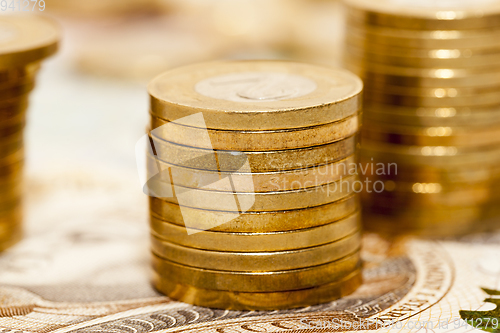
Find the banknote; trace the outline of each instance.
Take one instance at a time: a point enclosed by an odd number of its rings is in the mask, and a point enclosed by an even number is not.
[[[398,331],[403,330],[438,332],[484,330],[492,332],[499,331],[500,279],[500,234],[493,233],[440,241],[409,238],[389,240],[374,234],[365,234],[363,241],[364,283],[354,294],[330,303],[286,311],[231,311],[203,308],[173,301],[157,293],[150,285],[150,273],[146,202],[141,191],[111,175],[74,174],[69,173],[32,181],[38,185],[28,196],[27,236],[20,244],[0,255],[0,332],[248,332]]]

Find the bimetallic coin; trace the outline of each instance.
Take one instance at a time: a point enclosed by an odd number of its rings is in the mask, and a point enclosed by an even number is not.
[[[356,212],[359,207],[357,195],[328,204],[309,208],[285,211],[269,212],[249,212],[241,213],[239,212],[204,210],[186,207],[181,207],[175,204],[166,202],[156,198],[150,198],[150,208],[152,221],[170,223],[184,227],[185,223],[184,220],[193,221],[197,221],[198,229],[232,233],[260,233],[286,231],[291,231],[299,229],[310,228],[327,224],[340,220]],[[160,233],[162,229],[158,229]]]
[[[202,188],[206,190],[211,190],[233,192],[238,188],[238,192],[243,192],[247,189],[257,193],[264,192],[275,192],[315,187],[330,183],[357,173],[357,161],[354,155],[340,161],[308,168],[291,170],[282,172],[249,173],[239,172],[219,172],[187,168],[177,166],[162,161],[148,153],[147,155],[148,183],[153,182],[160,182],[164,184],[175,184],[183,187],[194,188]],[[218,180],[231,178],[230,182],[221,182]],[[248,182],[253,182],[253,188],[249,189]]]
[[[357,176],[349,176],[334,182],[315,187],[295,190],[276,192],[251,193],[239,192],[225,192],[210,190],[188,188],[176,185],[172,186],[175,191],[176,197],[172,197],[160,198],[162,200],[188,207],[221,211],[243,211],[254,212],[271,211],[290,210],[317,206],[333,202],[347,197],[354,193],[360,192],[359,186],[363,185],[358,180]],[[165,186],[170,189],[171,185],[167,183],[155,183],[153,182],[149,188],[150,192],[157,193],[165,193]]]
[[[337,122],[303,128],[268,131],[244,131],[222,130],[206,129],[182,125],[175,122],[169,122],[160,118],[153,116],[151,120],[151,125],[154,135],[172,143],[183,144],[189,143],[190,146],[200,148],[222,150],[255,151],[267,151],[302,148],[326,144],[341,140],[352,136],[356,134],[360,125],[360,116],[354,115]]]
[[[354,75],[346,71],[290,62],[266,61],[228,61],[193,65],[172,70],[157,77],[149,84],[148,89],[151,96],[151,112],[156,116],[171,121],[199,113],[203,114],[205,127],[212,129],[241,130],[275,130],[307,127],[335,122],[356,114],[360,109],[362,82]]]
[[[366,0],[346,0],[350,17],[361,24],[404,29],[424,30],[483,29],[495,27],[500,27],[500,5],[495,1],[485,0],[475,1],[471,0],[457,1],[430,1],[426,0],[417,2],[409,0],[384,0],[373,2]]]
[[[366,141],[415,146],[448,146],[469,147],[488,146],[500,143],[500,125],[476,128],[460,127],[422,127],[394,125],[388,125],[368,122],[362,132],[362,140]]]
[[[359,250],[341,259],[321,265],[298,269],[281,271],[263,272],[238,272],[222,271],[203,269],[182,265],[163,259],[153,255],[153,266],[155,271],[163,278],[169,278],[178,283],[186,284],[205,289],[247,292],[270,292],[305,289],[314,287],[336,281],[346,277],[353,272],[360,268],[361,264]]]
[[[162,277],[158,274],[154,273],[153,283],[156,289],[168,296],[169,298],[199,306],[232,310],[269,310],[288,309],[302,307],[324,303],[349,295],[357,289],[362,283],[362,277],[361,270],[358,269],[342,279],[323,285],[300,290],[273,292],[257,292],[247,293],[205,289],[172,281],[172,279]]]
[[[361,245],[361,232],[357,231],[356,233],[331,243],[314,247],[276,252],[230,252],[210,251],[191,248],[182,246],[151,236],[152,252],[159,257],[180,264],[199,268],[235,272],[267,272],[271,271],[297,269],[325,264],[332,261],[338,260],[358,250]]]
[[[175,144],[154,136],[151,137],[154,144],[157,156],[162,160],[168,163],[189,168],[218,171],[238,172],[247,162],[252,172],[258,172],[283,171],[306,168],[339,161],[351,155],[356,151],[357,139],[355,136],[339,141],[325,145],[296,149],[262,152],[240,152],[220,150],[216,151]]]
[[[359,214],[355,213],[343,219],[327,224],[309,228],[305,228],[280,232],[254,233],[234,233],[207,231],[180,226],[160,220],[152,216],[150,222],[153,235],[161,239],[184,246],[207,250],[238,252],[255,252],[284,251],[316,246],[326,244],[343,238],[359,229]]]
[[[17,15],[8,16],[2,15],[0,19],[0,32],[2,36],[0,40],[0,68],[12,68],[21,67],[36,62],[53,54],[57,51],[58,43],[60,36],[60,30],[54,22],[43,17],[32,15],[21,16]]]

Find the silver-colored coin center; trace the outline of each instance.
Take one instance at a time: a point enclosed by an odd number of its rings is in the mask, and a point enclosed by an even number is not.
[[[243,72],[212,77],[201,81],[195,85],[195,90],[199,93],[208,97],[238,102],[254,102],[275,101],[295,98],[306,95],[314,91],[317,87],[316,83],[312,80],[303,76],[285,73],[263,72]]]

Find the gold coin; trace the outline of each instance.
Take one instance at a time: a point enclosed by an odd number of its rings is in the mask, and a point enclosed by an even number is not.
[[[5,139],[3,138],[2,138],[0,133],[0,135],[0,148],[0,159],[8,158],[8,156],[10,156],[15,153],[21,151],[23,148],[23,140],[22,133],[14,133],[14,135],[11,135],[12,139],[12,141],[9,137],[7,142],[7,139],[6,142],[1,142]],[[2,163],[0,160],[0,165],[2,165]]]
[[[25,112],[21,112],[11,117],[2,117],[1,113],[0,115],[0,120],[1,118],[0,127],[0,132],[7,130],[13,127],[18,127],[21,125],[25,124],[26,120],[26,117]],[[21,129],[22,131],[22,126]]]
[[[0,183],[6,179],[13,179],[21,177],[23,173],[23,163],[22,161],[18,161],[18,162],[3,166],[0,166]]]
[[[246,292],[270,292],[305,289],[322,285],[336,281],[346,277],[353,272],[360,268],[361,264],[359,251],[338,260],[321,265],[310,267],[283,271],[261,272],[236,272],[212,270],[197,268],[178,264],[158,257],[153,254],[153,265],[154,269],[161,277],[171,279],[175,282],[186,284],[205,289]]]
[[[408,235],[412,235],[422,237],[438,238],[465,235],[480,231],[485,228],[485,222],[481,220],[480,214],[475,218],[469,219],[462,217],[453,220],[452,223],[442,223],[442,220],[427,220],[400,218],[377,214],[364,213],[365,223],[365,229],[374,232],[391,236]],[[406,222],[411,222],[407,225],[401,225]],[[422,222],[425,224],[418,224]]]
[[[365,112],[363,117],[366,122],[375,121],[386,123],[417,126],[435,126],[439,127],[444,126],[485,126],[489,125],[500,124],[500,105],[495,108],[488,109],[486,108],[472,108],[466,107],[462,108],[452,107],[437,108],[409,107],[400,107],[388,105],[376,105],[372,104],[365,107]]]
[[[25,95],[27,95],[32,91],[34,87],[34,83],[30,81],[30,83],[24,85],[9,87],[4,89],[0,89],[0,103],[3,103],[4,99],[8,101],[14,98],[20,98]]]
[[[437,108],[446,107],[481,107],[487,105],[496,105],[500,104],[500,87],[477,89],[475,93],[467,95],[459,93],[459,89],[453,88],[437,88],[428,90],[426,95],[412,95],[403,93],[402,88],[398,91],[390,91],[389,88],[380,87],[381,90],[371,88],[380,85],[376,84],[372,85],[367,85],[364,95],[366,101],[373,103],[378,103],[414,107],[433,107]]]
[[[358,180],[357,176],[349,176],[335,182],[311,188],[277,192],[248,193],[240,192],[226,192],[210,190],[188,188],[175,185],[173,187],[176,197],[171,197],[161,198],[161,200],[181,205],[187,207],[220,211],[247,211],[251,212],[291,210],[296,209],[312,207],[327,204],[345,198],[360,191],[357,186],[362,185]],[[170,184],[166,183],[150,182],[149,193],[165,193],[165,187],[171,188]]]
[[[23,96],[19,101],[18,99],[18,103],[13,104],[3,105],[3,103],[0,103],[0,119],[6,120],[6,121],[12,118],[17,118],[25,114],[28,104],[28,96]]]
[[[350,197],[325,205],[302,209],[285,211],[269,212],[248,212],[244,213],[234,212],[227,212],[208,210],[204,210],[186,207],[181,207],[175,204],[169,203],[156,198],[150,198],[150,209],[152,213],[151,219],[161,227],[162,225],[157,223],[168,222],[184,227],[184,219],[191,221],[197,221],[197,225],[200,229],[220,232],[235,233],[255,233],[287,231],[291,231],[299,229],[316,227],[334,222],[342,219],[356,212],[359,207],[357,196],[350,196]],[[158,233],[162,233],[162,229],[158,229]]]
[[[19,82],[24,81],[27,79],[33,79],[36,75],[40,67],[40,62],[33,62],[20,67],[13,67],[4,69],[0,69],[0,86],[2,87],[6,86],[10,86],[12,82]]]
[[[409,48],[428,49],[434,49],[438,48],[443,49],[468,48],[492,48],[500,46],[500,41],[498,37],[500,30],[496,29],[470,30],[437,30],[433,31],[417,30],[393,29],[370,25],[366,26],[350,25],[346,33],[346,39],[348,40],[353,38],[364,41],[368,49],[370,45],[385,45]]]
[[[340,259],[358,250],[361,245],[361,231],[356,232],[356,233],[331,243],[309,248],[275,252],[230,252],[210,251],[191,248],[182,246],[151,236],[152,252],[159,257],[179,264],[201,268],[226,271],[251,272],[263,272],[295,269],[320,265]]]
[[[0,168],[4,167],[23,160],[24,158],[24,149],[21,149],[7,155],[2,155],[0,159]]]
[[[471,0],[459,3],[455,2],[443,3],[438,4],[431,1],[420,2],[410,1],[382,0],[375,2],[371,2],[368,0],[346,0],[350,17],[362,24],[404,29],[427,30],[482,29],[486,29],[500,26],[500,5],[496,2],[487,1],[475,2]]]
[[[210,190],[234,192],[234,189],[238,189],[238,192],[245,192],[248,188],[248,183],[253,182],[252,192],[275,192],[315,187],[330,183],[338,180],[341,178],[356,174],[356,159],[354,155],[339,161],[308,168],[279,172],[252,173],[236,172],[219,172],[186,168],[173,165],[162,161],[147,153],[148,183],[153,182],[161,182],[165,185],[174,183],[179,186],[191,188],[201,188]],[[230,178],[232,182],[221,182],[218,180]],[[172,181],[170,174],[175,177]]]
[[[8,185],[4,184],[0,186],[0,201],[7,200],[5,201],[10,201],[16,198],[22,197],[21,196],[23,191],[23,187],[21,182],[17,181],[11,181],[13,182]]]
[[[35,84],[35,74],[27,76],[13,79],[10,81],[0,81],[0,96],[9,96],[9,92],[11,92],[13,96],[19,95],[28,92],[32,90]]]
[[[198,64],[171,70],[157,77],[149,84],[148,89],[151,96],[151,113],[159,117],[171,121],[199,113],[203,114],[204,126],[196,126],[214,129],[243,130],[271,130],[307,127],[335,122],[356,114],[360,110],[362,83],[355,75],[341,69],[328,69],[300,63],[273,61],[227,61]]]
[[[309,306],[329,302],[348,295],[355,291],[362,284],[362,277],[361,270],[358,269],[344,278],[338,280],[327,284],[306,289],[289,291],[271,292],[255,292],[249,293],[204,289],[172,281],[170,278],[164,278],[154,272],[153,283],[155,288],[166,295],[170,298],[183,302],[205,307],[232,310],[269,310],[288,309]]]
[[[3,170],[10,171],[16,168],[16,165],[19,165],[19,163],[23,163],[24,152],[22,151],[18,151],[13,154],[5,155],[1,155],[0,160],[0,170]]]
[[[327,144],[347,138],[356,134],[360,125],[360,116],[354,115],[337,122],[303,128],[269,131],[239,131],[206,129],[195,127],[181,125],[174,122],[169,122],[160,118],[153,116],[151,120],[151,126],[154,135],[167,141],[174,143],[183,145],[188,144],[193,147],[209,149],[222,150],[255,151],[266,151],[292,149],[302,148]]]
[[[491,67],[485,70],[472,70],[452,68],[438,68],[432,69],[401,67],[390,66],[373,63],[366,67],[363,63],[356,63],[352,58],[345,62],[346,67],[359,75],[366,82],[378,83],[382,85],[435,88],[446,88],[496,86],[500,85],[500,68]]]
[[[9,215],[12,211],[19,208],[22,202],[22,196],[20,195],[16,195],[18,196],[4,197],[0,198],[0,217],[4,217]]]
[[[384,94],[401,96],[405,98],[410,96],[415,98],[419,97],[422,99],[437,99],[451,103],[456,100],[481,96],[481,98],[487,97],[487,95],[500,91],[500,86],[463,87],[454,88],[452,87],[431,88],[421,87],[405,87],[386,85],[381,87],[375,85],[369,89],[372,95],[380,94]],[[480,105],[485,105],[492,104],[487,101]],[[500,103],[495,103],[495,105],[499,105]]]
[[[475,184],[489,181],[500,178],[500,167],[496,165],[490,165],[474,164],[463,167],[448,166],[442,168],[426,166],[398,165],[396,169],[394,168],[389,171],[382,169],[379,170],[377,175],[377,168],[370,169],[370,165],[376,165],[382,161],[376,160],[362,160],[360,164],[367,172],[364,174],[368,177],[374,176],[381,181],[400,181],[418,183],[464,183]],[[394,187],[394,183],[389,185],[391,189]]]
[[[20,141],[22,140],[23,130],[25,126],[25,122],[21,122],[19,123],[10,125],[10,126],[1,127],[0,128],[0,139],[3,141],[0,141],[0,145],[3,146],[3,145],[13,141]]]
[[[498,180],[489,184],[481,184],[473,185],[467,184],[463,185],[451,183],[447,184],[439,183],[416,183],[397,181],[391,181],[390,186],[394,186],[394,189],[377,192],[365,193],[363,203],[369,202],[376,206],[383,207],[424,207],[437,206],[444,207],[464,205],[476,205],[499,199],[500,195],[495,192],[495,188],[499,182]]]
[[[390,125],[368,122],[364,127],[362,133],[362,138],[363,142],[369,141],[414,146],[453,146],[468,147],[487,146],[500,143],[500,125],[476,128],[464,127],[420,127],[412,126]]]
[[[391,144],[374,144],[365,142],[360,152],[364,159],[371,159],[383,161],[399,165],[405,165],[439,167],[463,167],[467,165],[475,165],[483,163],[485,165],[493,165],[500,162],[500,151],[497,146],[476,148],[449,146],[407,146]]]
[[[22,237],[23,230],[20,216],[12,216],[10,219],[11,222],[8,224],[4,224],[0,222],[0,252],[1,252],[11,247],[20,241]]]
[[[412,48],[406,48],[398,46],[381,45],[369,43],[366,41],[354,39],[346,39],[345,44],[345,57],[353,59],[355,63],[363,63],[365,67],[372,63],[376,63],[399,67],[422,68],[462,68],[466,69],[479,67],[496,66],[500,65],[500,47],[488,48],[455,48],[447,49],[439,48],[427,50]]]
[[[500,216],[499,202],[497,200],[496,204],[490,204],[467,207],[439,209],[428,207],[424,209],[388,209],[380,208],[376,209],[370,208],[365,209],[363,213],[363,220],[365,228],[370,231],[377,230],[380,232],[388,232],[388,229],[393,228],[392,233],[400,233],[420,231],[420,234],[441,236],[442,235],[455,235],[481,231],[482,227],[491,225],[496,223],[498,226],[498,219]]]
[[[351,155],[356,151],[357,139],[355,136],[339,141],[325,145],[296,149],[261,152],[240,152],[219,150],[215,151],[176,144],[165,141],[152,135],[151,140],[153,141],[157,156],[162,160],[169,163],[184,167],[204,170],[237,172],[248,163],[252,172],[257,172],[284,171],[311,167],[334,162],[341,160]]]
[[[33,15],[21,16],[17,15],[13,16],[8,16],[2,15],[0,18],[4,37],[0,43],[1,52],[0,53],[0,68],[10,68],[21,67],[31,63],[36,62],[53,54],[57,51],[58,43],[60,36],[60,31],[56,24],[50,20],[42,17]]]
[[[3,230],[3,227],[0,223],[0,252],[4,251],[18,243],[22,238],[22,226],[20,222],[18,223],[13,225],[7,230]]]
[[[254,233],[235,233],[206,231],[180,226],[160,220],[152,216],[150,222],[152,234],[164,240],[184,246],[208,250],[238,252],[255,252],[284,251],[316,246],[326,244],[345,237],[359,229],[359,214],[355,213],[345,218],[328,224],[312,227],[280,232]]]

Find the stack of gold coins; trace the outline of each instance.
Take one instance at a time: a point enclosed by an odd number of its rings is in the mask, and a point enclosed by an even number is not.
[[[268,61],[235,61],[198,64],[169,71],[153,80],[148,87],[151,98],[151,129],[149,139],[153,148],[148,154],[148,173],[147,190],[150,196],[150,222],[152,230],[152,247],[156,288],[171,298],[202,306],[229,309],[274,309],[298,307],[330,301],[354,291],[360,283],[360,223],[356,191],[360,191],[355,169],[362,86],[361,80],[349,72],[290,62]]]
[[[345,65],[365,80],[365,107],[361,154],[368,180],[378,182],[377,191],[364,193],[365,224],[367,228],[394,233],[414,233],[433,236],[460,234],[488,226],[499,225],[500,211],[500,196],[496,188],[500,181],[500,37],[500,2],[486,0],[438,1],[382,0],[347,0],[347,17]]]
[[[2,16],[0,18],[0,158],[0,251],[6,249],[21,238],[21,212],[23,149],[23,130],[25,122],[25,113],[28,102],[28,96],[34,85],[35,76],[39,67],[39,62],[56,51],[58,38],[58,30],[52,22],[36,16]]]

